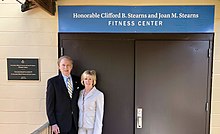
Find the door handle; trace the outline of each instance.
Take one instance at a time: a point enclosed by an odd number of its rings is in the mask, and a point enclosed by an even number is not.
[[[137,128],[142,128],[142,108],[137,108]]]

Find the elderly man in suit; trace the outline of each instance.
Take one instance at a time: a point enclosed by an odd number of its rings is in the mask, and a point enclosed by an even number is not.
[[[81,82],[79,77],[70,74],[73,67],[73,63],[72,59],[68,56],[63,56],[58,59],[58,67],[61,73],[58,75],[51,78],[47,81],[46,102],[46,107],[49,123],[52,127],[52,132],[55,134],[77,134],[78,132],[78,118],[79,110],[77,104],[79,96],[79,93],[82,88]]]

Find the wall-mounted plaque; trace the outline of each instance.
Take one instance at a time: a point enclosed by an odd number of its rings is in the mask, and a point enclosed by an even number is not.
[[[38,59],[22,58],[7,58],[7,62],[8,76],[8,80],[39,80],[39,68]]]

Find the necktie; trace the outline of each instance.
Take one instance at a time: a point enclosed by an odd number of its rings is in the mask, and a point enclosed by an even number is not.
[[[70,96],[71,99],[72,97],[72,90],[73,88],[71,83],[70,78],[67,78],[67,86],[68,92]]]

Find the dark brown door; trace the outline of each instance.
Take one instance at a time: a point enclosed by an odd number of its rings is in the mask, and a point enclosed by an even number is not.
[[[209,113],[206,110],[206,103],[210,92],[209,77],[209,61],[208,56],[209,41],[138,41],[122,39],[111,39],[99,38],[100,35],[96,35],[97,39],[93,38],[89,40],[80,37],[74,36],[74,39],[68,38],[61,39],[61,46],[65,55],[71,56],[74,60],[74,68],[73,73],[79,75],[86,69],[95,69],[97,72],[97,88],[104,92],[105,96],[105,108],[103,134],[208,134]],[[142,128],[137,128],[137,108],[142,108]]]
[[[208,72],[209,68],[208,59],[208,55],[209,41],[137,41],[135,45],[135,108],[142,108],[142,128],[136,128],[136,134],[206,134],[207,119],[206,102],[208,102],[207,96],[208,90],[207,91],[208,83]],[[139,117],[136,117],[137,122]]]
[[[134,43],[133,41],[119,40],[115,41],[97,40],[63,40],[64,54],[71,56],[74,60],[74,64],[75,64],[73,73],[79,75],[86,69],[95,69],[97,72],[97,88],[104,92],[105,102],[103,134],[133,134],[134,132],[134,78]]]

